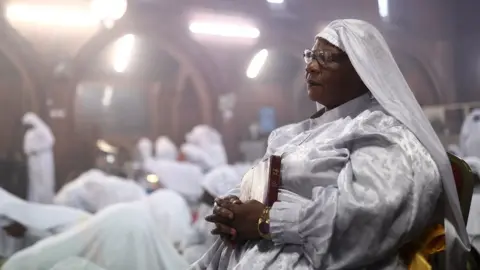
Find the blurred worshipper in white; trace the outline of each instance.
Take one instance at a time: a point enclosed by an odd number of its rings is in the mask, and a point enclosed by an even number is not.
[[[464,157],[475,157],[480,158],[480,109],[475,109],[467,116],[462,126],[459,142],[461,152]]]
[[[151,140],[147,138],[142,138],[137,142],[136,155],[136,161],[138,165],[137,165],[139,169],[144,169],[145,163],[149,161],[153,158],[153,144]]]
[[[17,251],[29,246],[42,239],[61,232],[82,222],[89,218],[90,214],[80,210],[68,207],[42,204],[25,201],[15,196],[0,188],[0,224],[2,228],[0,232],[0,257],[7,258],[11,256]]]
[[[54,165],[53,148],[55,141],[53,134],[49,127],[35,114],[28,112],[23,117],[22,122],[26,129],[23,147],[28,160],[28,174],[29,180],[27,197],[29,201],[43,203],[51,203],[55,193],[55,176]]]
[[[172,190],[178,193],[185,198],[189,205],[189,206],[194,208],[197,204],[202,194],[201,183],[203,181],[204,175],[200,167],[193,164],[171,160],[158,160],[156,161],[147,163],[146,170],[154,175],[149,175],[149,182],[157,182],[159,189],[164,188]]]
[[[189,234],[192,229],[192,216],[191,211],[187,202],[183,197],[173,190],[165,189],[158,189],[148,196],[146,200],[158,227],[161,228],[167,237],[176,248],[178,248],[185,235]]]
[[[241,177],[238,171],[232,166],[225,165],[209,171],[202,183],[203,194],[198,212],[198,218],[194,224],[191,233],[184,236],[181,246],[181,248],[184,258],[190,263],[192,263],[199,259],[218,238],[210,233],[216,227],[212,223],[206,222],[204,218],[213,212],[214,198],[223,196],[240,184],[241,180]]]
[[[135,202],[113,205],[101,211],[81,225],[62,233],[38,242],[34,245],[15,254],[3,265],[2,270],[42,270],[51,269],[62,270],[83,269],[78,264],[110,270],[178,270],[188,268],[188,264],[175,249],[159,222],[154,217],[155,213],[147,199]]]
[[[204,176],[201,168],[194,164],[176,161],[178,151],[174,143],[166,137],[160,137],[156,142],[156,158],[152,157],[148,158],[144,168],[146,172],[150,174],[147,177],[148,182],[152,183],[156,183],[157,188],[164,188],[172,190],[176,192],[186,199],[190,207],[194,207],[198,202],[202,194],[202,190],[200,185]]]
[[[158,137],[155,143],[155,156],[157,160],[177,160],[178,154],[178,150],[174,143],[167,137],[165,136],[161,136],[159,137]]]
[[[145,198],[147,194],[144,189],[133,180],[122,178],[115,176],[106,174],[100,170],[95,169],[91,169],[69,183],[65,184],[56,195],[54,200],[55,204],[69,206],[87,211],[91,213],[95,213],[104,208],[111,205],[124,202],[131,202]]]
[[[471,203],[468,221],[467,226],[467,231],[471,241],[473,247],[478,251],[480,251],[480,158],[474,157],[468,157],[464,159],[468,164],[472,170],[475,175],[475,185]]]
[[[226,151],[222,141],[222,137],[218,131],[206,125],[200,125],[193,128],[192,131],[185,136],[186,143],[181,146],[181,152],[187,161],[201,166],[203,170],[207,172],[212,169],[228,163]]]

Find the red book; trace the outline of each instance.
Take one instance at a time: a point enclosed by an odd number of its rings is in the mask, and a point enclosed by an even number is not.
[[[281,156],[270,156],[270,157],[261,161],[247,172],[242,179],[242,182],[240,188],[240,199],[244,202],[248,200],[256,200],[266,205],[271,207],[274,202],[278,200],[278,194],[281,183]]]

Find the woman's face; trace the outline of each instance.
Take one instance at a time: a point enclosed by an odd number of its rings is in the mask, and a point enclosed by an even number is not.
[[[315,59],[311,59],[306,66],[306,78],[308,93],[310,99],[323,105],[329,108],[333,108],[346,102],[359,95],[354,92],[358,92],[359,86],[363,84],[345,53],[324,39],[317,38],[312,50]]]

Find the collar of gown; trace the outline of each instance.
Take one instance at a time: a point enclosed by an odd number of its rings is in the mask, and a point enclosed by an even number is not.
[[[330,110],[326,110],[322,109],[318,111],[310,117],[309,121],[311,126],[315,126],[321,124],[327,123],[333,121],[349,116],[359,113],[367,109],[373,105],[376,101],[370,93],[366,93],[339,106],[335,108]]]

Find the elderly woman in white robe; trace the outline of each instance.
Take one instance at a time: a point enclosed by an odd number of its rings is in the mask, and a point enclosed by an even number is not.
[[[187,161],[201,166],[204,171],[208,171],[219,166],[226,165],[228,162],[226,152],[222,141],[222,137],[218,131],[206,125],[199,125],[192,129],[192,131],[185,136],[186,143],[181,146],[181,151]]]
[[[66,184],[56,195],[54,200],[55,204],[78,208],[89,212],[94,213],[108,206],[118,203],[135,201],[146,197],[146,192],[142,187],[132,180],[122,178],[106,174],[98,169],[93,169],[84,173],[71,182]]]
[[[466,254],[470,247],[461,213],[452,172],[446,152],[402,75],[383,37],[372,25],[360,20],[337,20],[332,22],[317,36],[312,50],[305,51],[306,75],[309,98],[323,105],[310,119],[280,128],[270,134],[266,156],[283,155],[279,200],[270,208],[257,201],[239,201],[240,190],[233,190],[227,198],[217,199],[213,214],[206,219],[217,224],[214,233],[222,236],[191,269],[234,269],[238,270],[283,269],[407,269],[409,262],[401,258],[400,250],[404,245],[417,240],[429,227],[445,221],[447,269],[464,269]],[[235,241],[233,245],[228,244],[231,239]]]
[[[190,234],[186,234],[182,242],[181,249],[183,251],[183,255],[189,263],[193,263],[201,257],[215,241],[216,237],[210,233],[215,227],[214,225],[206,221],[204,218],[212,212],[214,202],[214,198],[224,196],[232,189],[239,185],[241,180],[241,176],[233,166],[225,165],[214,169],[207,174],[202,183],[202,187],[204,191],[200,206],[198,210],[198,220],[194,223],[192,232]]]
[[[33,246],[15,254],[3,266],[2,270],[41,270],[61,267],[61,265],[67,266],[76,262],[84,264],[87,260],[90,265],[109,270],[169,270],[186,269],[188,266],[184,259],[179,255],[156,220],[146,200],[136,202],[120,204],[109,207],[100,212],[84,223],[65,232],[39,242]],[[76,268],[62,268],[68,270]]]
[[[51,203],[55,193],[55,176],[54,165],[53,148],[55,141],[53,134],[49,127],[36,115],[32,113],[26,113],[22,120],[23,125],[27,127],[27,130],[24,137],[24,151],[28,159],[28,174],[29,180],[27,197],[29,201],[43,203]]]
[[[61,206],[47,205],[35,203],[27,202],[0,188],[0,224],[2,228],[0,232],[0,257],[7,258],[16,252],[35,243],[37,241],[66,230],[71,227],[89,218],[89,214],[80,210]]]

